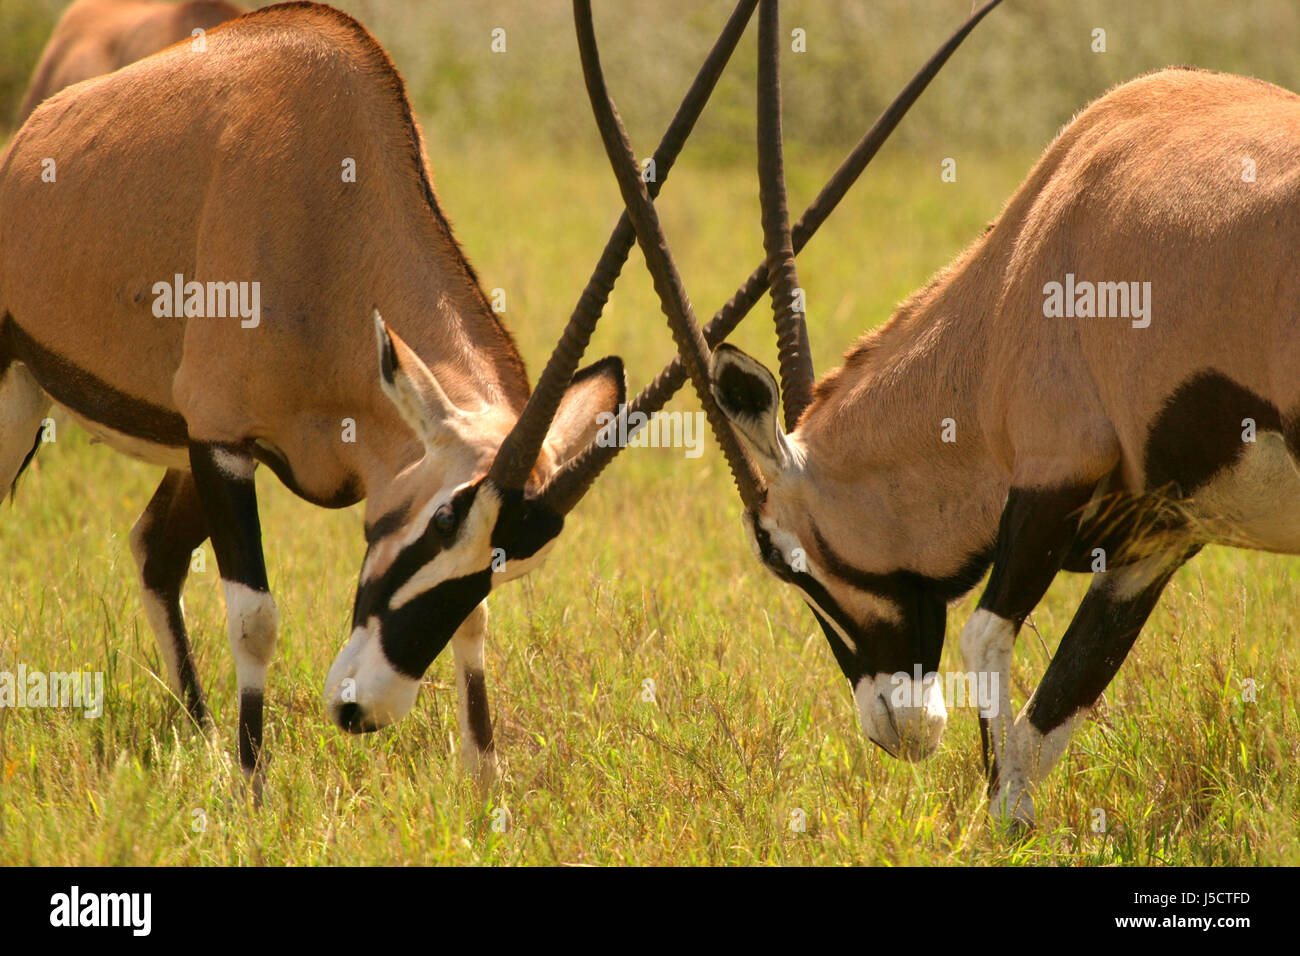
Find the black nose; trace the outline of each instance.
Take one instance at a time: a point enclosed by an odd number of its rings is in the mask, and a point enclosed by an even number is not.
[[[354,702],[347,702],[340,706],[336,715],[336,721],[341,729],[354,734],[363,732],[361,708]]]

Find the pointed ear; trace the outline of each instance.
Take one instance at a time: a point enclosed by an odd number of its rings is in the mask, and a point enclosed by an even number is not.
[[[561,401],[546,438],[557,464],[561,464],[591,443],[626,401],[626,384],[623,363],[619,357],[610,355],[575,373],[570,385]]]
[[[395,333],[387,327],[376,308],[373,317],[377,340],[381,388],[427,448],[451,437],[451,424],[465,415],[450,401],[430,370],[413,350]]]
[[[711,391],[720,408],[730,421],[768,479],[796,465],[796,458],[779,423],[780,394],[776,379],[765,366],[735,347],[722,343],[714,349],[710,364]]]

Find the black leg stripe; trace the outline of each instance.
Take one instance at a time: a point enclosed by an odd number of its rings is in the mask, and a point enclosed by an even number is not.
[[[990,719],[981,715],[978,720],[981,742],[982,758],[989,784],[989,794],[992,795],[995,791],[998,779],[998,765],[989,727]]]
[[[193,478],[204,510],[223,580],[237,582],[262,593],[269,590],[264,561],[260,546],[261,534],[253,478],[231,477],[218,466],[212,445],[190,444],[190,455]],[[241,449],[225,447],[227,452],[254,460]]]
[[[493,749],[494,744],[484,672],[477,670],[465,669],[465,690],[469,726],[480,753]]]
[[[1029,723],[1044,736],[1064,723],[1079,710],[1093,705],[1111,681],[1127,655],[1173,573],[1195,552],[1191,551],[1179,558],[1172,558],[1169,568],[1147,587],[1129,600],[1117,600],[1109,588],[1090,589],[1070,623],[1055,655],[1035,693],[1028,712]]]
[[[1077,533],[1079,514],[1091,498],[1095,486],[1083,484],[1047,491],[1012,488],[1001,517],[995,548],[992,572],[978,606],[1014,623],[1017,628],[1046,592],[1051,582],[1064,563]]]
[[[241,767],[248,772],[256,768],[261,755],[263,742],[263,720],[264,694],[254,690],[243,690],[240,695],[239,706],[239,752]]]

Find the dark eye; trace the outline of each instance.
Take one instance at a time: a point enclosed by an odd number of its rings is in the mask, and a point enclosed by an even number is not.
[[[773,545],[767,550],[766,561],[770,564],[785,567],[784,557],[779,549]]]
[[[448,537],[454,533],[458,525],[458,517],[449,504],[444,504],[435,511],[432,522],[435,529],[440,536]]]

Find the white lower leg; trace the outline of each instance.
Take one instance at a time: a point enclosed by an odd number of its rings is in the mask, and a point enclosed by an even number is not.
[[[25,366],[17,361],[0,373],[0,497],[7,494],[33,444],[44,416],[50,407],[50,402]]]
[[[268,668],[276,645],[278,622],[278,614],[274,600],[268,592],[259,591],[237,582],[223,580],[226,600],[228,635],[235,663],[241,713],[241,766],[247,776],[253,768],[243,743],[243,714],[250,702],[256,712],[254,748],[260,751],[262,727],[261,712]]]
[[[184,704],[184,690],[180,667],[179,637],[174,633],[167,599],[150,588],[145,578],[145,568],[148,557],[146,538],[152,518],[147,510],[137,521],[130,534],[130,546],[140,574],[142,603],[148,623],[153,633],[166,670],[169,685],[180,701]]]
[[[1014,622],[983,609],[977,609],[964,628],[960,640],[965,670],[988,675],[990,681],[996,679],[997,697],[994,710],[980,714],[987,719],[987,727],[998,772],[997,788],[991,802],[991,811],[998,820],[1033,823],[1034,810],[1012,728],[1010,692],[1010,678],[1012,655],[1017,629]]]
[[[238,687],[241,694],[247,691],[264,692],[267,671],[276,646],[278,623],[278,612],[272,596],[267,592],[255,590],[237,582],[223,581],[226,599],[228,635],[235,662]]]
[[[1020,712],[1012,730],[1012,737],[1025,783],[1031,786],[1038,784],[1052,769],[1063,755],[1075,730],[1086,719],[1088,708],[1077,710],[1061,724],[1044,733],[1033,726],[1028,717],[1033,699]]]

